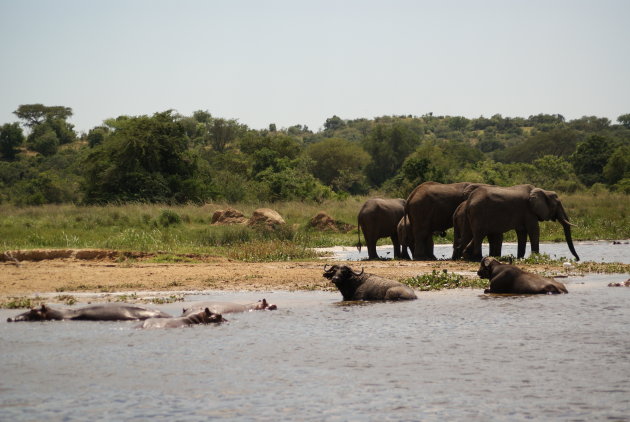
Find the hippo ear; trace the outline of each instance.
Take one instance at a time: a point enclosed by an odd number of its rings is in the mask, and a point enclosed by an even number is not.
[[[265,308],[269,305],[268,304],[265,298],[263,298],[261,302],[261,304],[263,307],[264,308]]]
[[[41,313],[42,312],[46,312],[48,309],[45,304],[42,304],[40,308]]]
[[[209,309],[209,308],[206,307],[204,310],[205,314],[209,316],[213,314],[212,313]]]

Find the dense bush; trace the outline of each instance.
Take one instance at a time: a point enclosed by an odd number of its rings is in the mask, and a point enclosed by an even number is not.
[[[618,192],[627,192],[630,178],[630,131],[628,114],[619,116],[617,125],[606,118],[587,116],[569,122],[559,114],[541,114],[525,118],[496,115],[471,119],[459,116],[407,115],[348,120],[333,115],[325,121],[323,130],[315,132],[300,124],[280,129],[274,124],[263,130],[253,130],[235,120],[215,117],[200,109],[189,116],[181,116],[170,110],[149,116],[121,116],[105,121],[78,138],[67,119],[73,115],[68,106],[20,105],[15,113],[29,131],[26,141],[17,122],[0,126],[0,201],[24,205],[61,202],[106,203],[134,202],[177,203],[286,201],[293,200],[320,202],[327,199],[378,192],[383,195],[405,197],[417,184],[431,180],[446,183],[469,181],[505,185],[528,183],[563,192],[576,192],[597,184]]]

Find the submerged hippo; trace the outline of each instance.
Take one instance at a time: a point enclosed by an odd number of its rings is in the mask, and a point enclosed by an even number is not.
[[[221,323],[226,321],[221,314],[215,313],[206,308],[200,311],[192,312],[185,316],[170,318],[153,318],[147,319],[140,325],[136,328],[141,328],[145,329],[150,328],[176,328],[199,324]]]
[[[329,279],[334,283],[341,293],[344,301],[371,300],[414,300],[418,298],[412,288],[397,281],[370,274],[364,274],[363,269],[360,274],[355,272],[348,266],[333,265],[330,269],[324,268],[324,277]]]
[[[13,318],[8,318],[7,322],[32,321],[57,320],[75,320],[108,321],[143,320],[150,318],[172,318],[172,316],[159,310],[150,308],[142,305],[119,303],[108,303],[104,304],[96,304],[74,309],[56,309],[43,304],[38,308],[34,308]]]
[[[274,304],[269,304],[264,298],[257,302],[246,304],[242,304],[227,302],[205,302],[191,303],[187,308],[183,308],[183,315],[185,316],[208,307],[212,312],[221,314],[232,313],[239,313],[257,310],[276,310],[277,306]]]
[[[478,274],[481,278],[490,279],[490,288],[485,290],[484,293],[534,294],[557,294],[568,293],[564,284],[553,279],[545,277],[525,271],[513,265],[508,264],[504,264],[491,257],[486,257],[481,262]]]

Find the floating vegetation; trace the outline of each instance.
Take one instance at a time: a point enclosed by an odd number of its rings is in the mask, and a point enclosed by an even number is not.
[[[487,288],[488,282],[485,280],[475,277],[470,277],[451,272],[449,273],[447,269],[440,270],[442,271],[434,270],[431,273],[423,274],[410,278],[401,280],[401,282],[421,291],[426,291],[461,288],[477,288],[482,289]]]

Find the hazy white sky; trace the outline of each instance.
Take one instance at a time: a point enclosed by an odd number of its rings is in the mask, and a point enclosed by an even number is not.
[[[497,114],[525,117],[540,113],[560,113],[569,120],[590,114],[615,120],[621,114],[630,113],[630,0],[599,0],[393,1],[202,0],[0,0],[0,124],[18,120],[12,113],[21,104],[39,103],[72,107],[74,114],[71,120],[79,131],[86,131],[112,116],[150,114],[172,108],[185,115],[202,108],[217,117],[234,118],[257,130],[274,123],[280,128],[302,123],[317,131],[333,114],[345,119],[397,114],[483,116]]]

